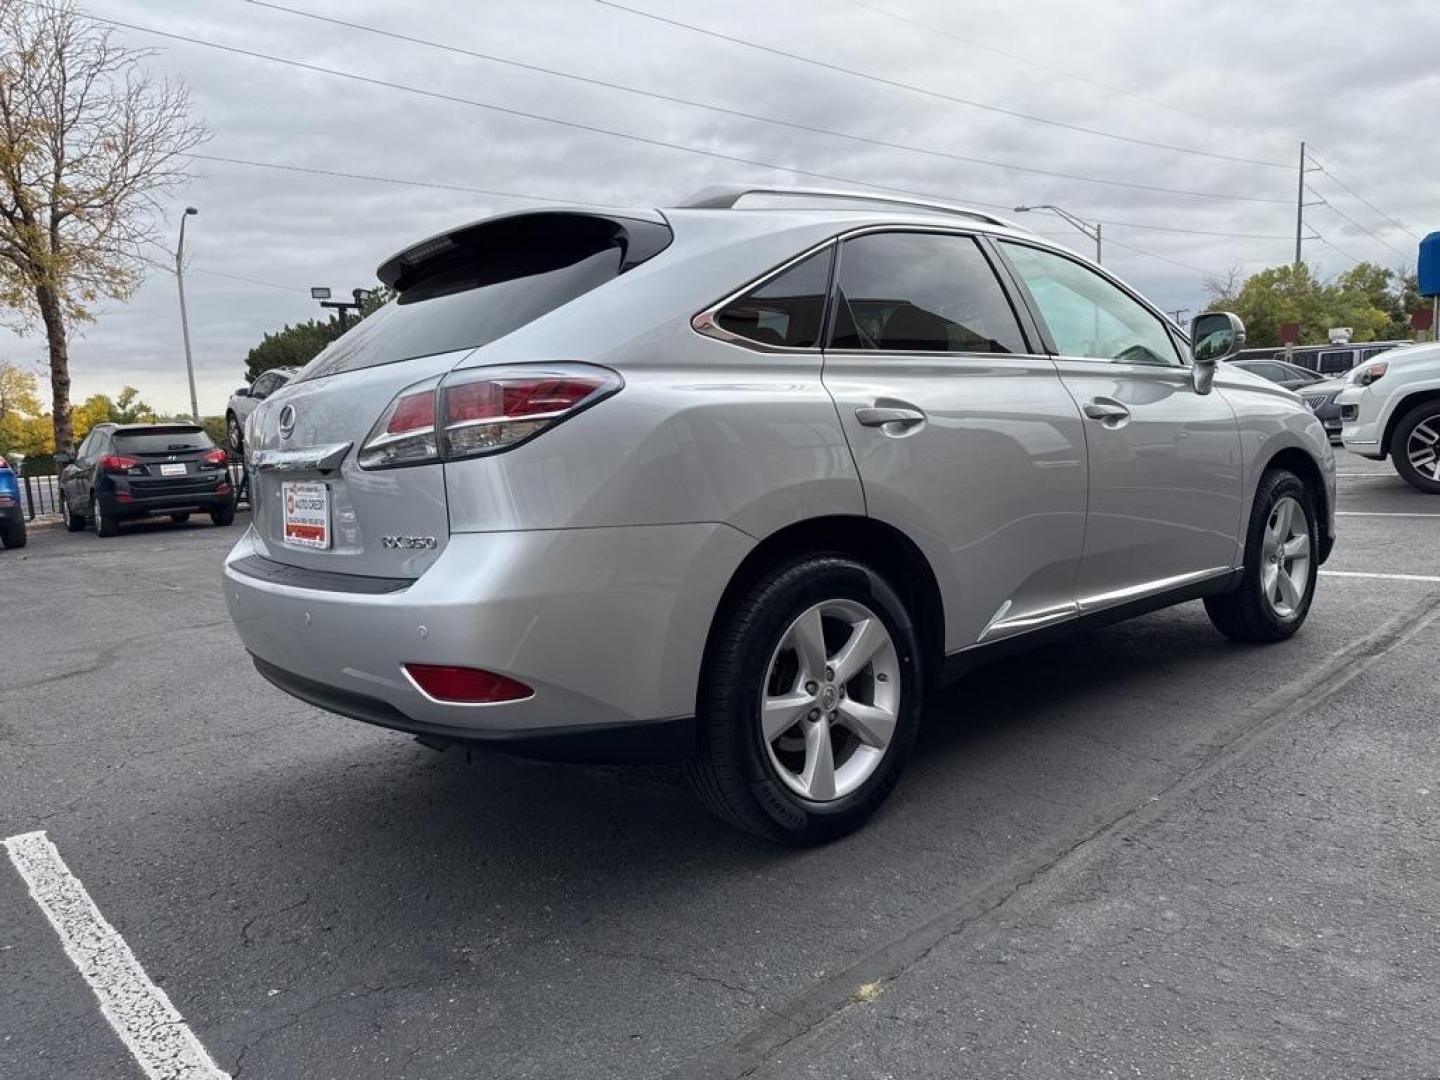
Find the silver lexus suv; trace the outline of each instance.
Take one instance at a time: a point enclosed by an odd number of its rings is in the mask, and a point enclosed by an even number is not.
[[[248,430],[255,519],[223,567],[228,608],[259,672],[287,693],[339,714],[415,734],[425,744],[482,743],[567,760],[682,760],[703,802],[732,824],[773,839],[801,844],[835,837],[861,824],[893,789],[915,738],[924,693],[979,664],[1075,630],[1200,597],[1217,628],[1234,639],[1276,642],[1302,625],[1334,534],[1334,456],[1320,423],[1293,393],[1219,362],[1243,345],[1243,327],[1228,313],[1202,315],[1188,339],[1151,304],[1099,266],[983,212],[856,193],[716,189],[665,211],[539,210],[497,216],[421,241],[378,269],[399,298],[340,338],[255,411]]]

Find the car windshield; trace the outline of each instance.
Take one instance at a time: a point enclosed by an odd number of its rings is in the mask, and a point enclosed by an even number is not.
[[[140,431],[117,432],[114,438],[114,448],[118,453],[141,454],[169,453],[192,450],[209,449],[215,445],[202,428],[171,428]]]

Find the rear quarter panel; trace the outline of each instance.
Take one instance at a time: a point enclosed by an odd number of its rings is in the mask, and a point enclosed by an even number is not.
[[[689,327],[693,314],[766,270],[838,231],[833,220],[777,229],[774,222],[713,215],[676,222],[676,243],[649,262],[467,357],[461,367],[578,360],[612,367],[626,380],[621,392],[509,452],[445,465],[451,531],[460,532],[714,522],[728,524],[758,539],[803,518],[827,514],[864,514],[860,483],[833,403],[822,382],[820,353],[763,353],[701,336]]]

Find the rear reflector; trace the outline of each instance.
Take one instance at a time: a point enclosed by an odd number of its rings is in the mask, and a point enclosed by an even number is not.
[[[521,700],[533,696],[534,691],[524,684],[501,675],[481,670],[455,666],[416,664],[404,664],[406,672],[419,689],[430,697],[439,701],[462,704],[481,704]]]

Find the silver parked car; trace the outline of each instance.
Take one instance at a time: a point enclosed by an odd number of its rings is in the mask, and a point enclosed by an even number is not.
[[[256,407],[263,401],[285,385],[294,375],[298,369],[290,367],[279,367],[262,372],[250,385],[240,387],[232,394],[227,404],[226,419],[227,442],[236,453],[243,452],[245,423]]]
[[[985,661],[1074,630],[1202,596],[1216,627],[1235,639],[1275,642],[1301,626],[1333,540],[1334,462],[1324,430],[1294,394],[1217,362],[1244,344],[1238,318],[1219,313],[1197,319],[1195,350],[1155,307],[1097,265],[985,213],[859,193],[716,191],[666,211],[548,210],[501,215],[425,240],[384,262],[378,275],[399,297],[328,348],[251,418],[254,524],[226,560],[223,582],[231,615],[259,671],[282,690],[336,713],[415,734],[428,743],[483,742],[568,759],[683,759],[702,800],[729,822],[778,841],[819,842],[858,826],[891,791],[912,748],[925,691]]]

